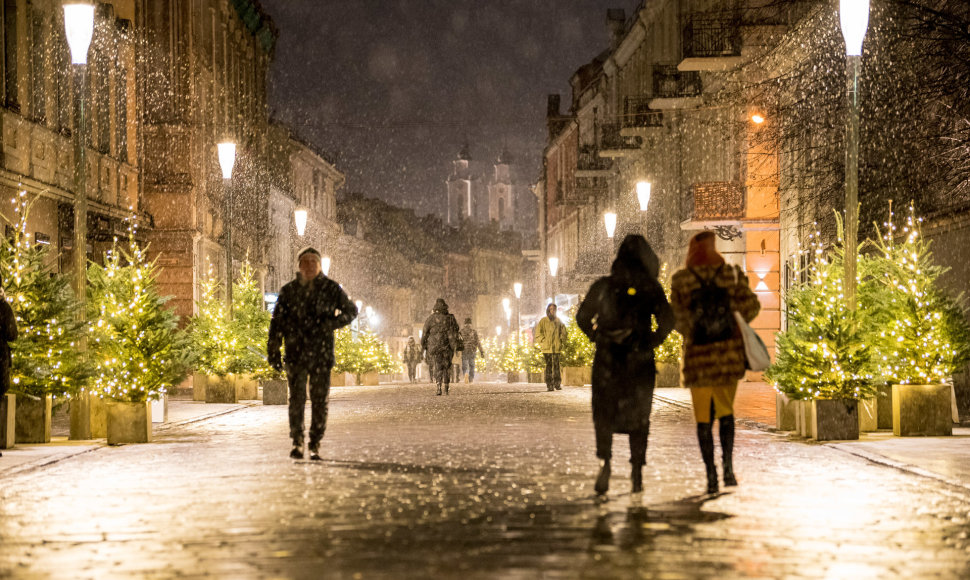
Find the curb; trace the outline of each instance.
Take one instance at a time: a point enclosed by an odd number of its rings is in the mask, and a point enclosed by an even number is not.
[[[91,447],[80,449],[78,451],[45,457],[0,471],[0,477],[4,477],[22,474],[54,464],[64,460],[100,450],[109,446],[104,439],[91,440]],[[164,423],[152,429],[156,431],[167,431],[177,427],[200,422],[239,411],[258,405],[254,402],[241,404],[237,407],[216,412],[209,414],[172,423]]]
[[[963,490],[970,491],[970,483],[954,480],[933,472],[911,464],[896,461],[877,453],[847,447],[842,444],[836,443],[834,444],[827,444],[824,446],[840,452],[867,460],[873,463],[898,470],[907,473],[927,478],[952,486],[960,488]]]

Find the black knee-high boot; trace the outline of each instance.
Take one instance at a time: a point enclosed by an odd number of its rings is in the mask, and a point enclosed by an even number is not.
[[[707,494],[717,493],[719,488],[717,474],[714,459],[714,448],[712,428],[712,423],[697,423],[697,434],[702,457],[705,465],[707,476]]]
[[[729,415],[719,418],[719,435],[722,452],[723,474],[724,486],[736,486],[737,482],[733,470],[733,450],[735,434],[735,419],[733,415]]]

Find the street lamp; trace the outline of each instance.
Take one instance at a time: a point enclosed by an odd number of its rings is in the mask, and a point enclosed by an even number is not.
[[[321,267],[322,271],[325,276],[329,276],[329,271],[331,264],[331,258],[328,256],[323,256],[321,259]]]
[[[307,216],[308,214],[306,209],[295,209],[294,212],[294,218],[297,231],[298,235],[302,237],[304,235],[307,222]]]
[[[612,239],[615,233],[617,221],[617,216],[615,212],[605,212],[604,215],[604,220],[607,236],[608,238]]]
[[[840,0],[840,24],[846,47],[847,73],[847,94],[849,105],[849,112],[846,128],[846,141],[845,230],[844,291],[848,308],[853,311],[856,307],[856,286],[858,222],[858,173],[859,117],[858,81],[861,64],[862,44],[867,30],[869,15],[869,0]]]
[[[87,67],[87,56],[93,36],[94,20],[94,4],[80,2],[68,2],[63,5],[65,32],[71,54],[71,69],[74,115],[73,149],[74,157],[74,268],[75,272],[74,285],[78,306],[75,310],[75,315],[81,324],[85,322],[87,226],[86,155],[86,133],[85,110]],[[92,399],[90,393],[74,395],[71,407],[70,438],[76,440],[92,439],[91,411]],[[86,339],[82,339],[77,348],[82,351],[86,350]]]
[[[511,332],[511,307],[510,298],[506,297],[502,299],[502,306],[506,317],[507,325]]]
[[[86,152],[85,92],[87,71],[87,56],[93,36],[94,20],[94,4],[78,2],[71,2],[63,5],[65,29],[65,33],[71,53],[75,119],[74,136],[74,179],[75,193],[74,202],[75,224],[74,233],[75,291],[80,304],[76,311],[83,321],[85,309],[84,304],[86,296],[85,288],[86,282],[87,206],[85,158]]]
[[[651,195],[652,184],[648,181],[641,181],[636,184],[636,192],[641,212],[645,212],[647,210]]]
[[[517,323],[516,328],[517,331],[521,329],[520,308],[520,301],[523,285],[519,282],[515,282],[513,285],[513,290],[516,300],[516,306],[515,310]]]
[[[227,298],[231,315],[232,308],[232,219],[231,180],[235,160],[236,150],[235,142],[225,141],[217,144],[218,156],[223,178],[226,208],[226,217],[225,221],[226,235],[227,284]]]

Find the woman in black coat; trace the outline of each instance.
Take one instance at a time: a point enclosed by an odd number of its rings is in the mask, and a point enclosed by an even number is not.
[[[613,433],[627,433],[630,439],[632,492],[642,492],[642,468],[645,463],[652,400],[656,377],[654,348],[663,342],[673,328],[674,316],[658,279],[659,259],[641,235],[630,235],[625,238],[618,251],[609,276],[599,279],[591,286],[576,315],[577,325],[596,345],[592,374],[592,407],[596,441],[596,453],[602,464],[595,485],[596,494],[606,494],[609,485],[612,439]],[[658,328],[651,328],[654,318]]]
[[[0,278],[0,398],[4,398],[11,384],[11,377],[12,359],[10,347],[8,343],[16,340],[18,332],[15,315],[7,300],[2,288],[2,278]]]

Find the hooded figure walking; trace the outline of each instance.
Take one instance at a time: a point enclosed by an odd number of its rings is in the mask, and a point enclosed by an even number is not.
[[[602,464],[593,489],[601,496],[608,491],[611,469],[613,433],[624,433],[629,435],[632,492],[642,492],[642,469],[645,464],[656,372],[654,348],[663,342],[674,326],[674,315],[658,280],[659,260],[642,235],[628,235],[620,245],[609,276],[599,279],[592,284],[576,315],[577,325],[596,345],[592,373],[592,406],[597,456]],[[653,331],[652,324],[655,319],[657,327]]]
[[[402,358],[407,366],[409,380],[410,384],[416,382],[416,372],[417,366],[421,361],[421,352],[417,345],[413,336],[410,336],[408,340],[407,344],[402,354]]]
[[[421,337],[421,345],[430,369],[433,380],[437,386],[437,395],[442,395],[442,385],[446,396],[449,392],[451,378],[452,360],[457,350],[459,338],[459,327],[455,316],[449,313],[447,303],[439,297],[434,305],[432,315],[426,320]]]
[[[749,286],[747,277],[738,267],[727,265],[715,246],[716,239],[712,232],[706,230],[690,239],[685,268],[674,273],[671,282],[671,303],[676,319],[676,328],[684,337],[681,375],[684,387],[690,388],[699,444],[707,476],[707,493],[712,494],[718,492],[718,481],[714,458],[714,447],[712,429],[714,419],[718,418],[721,449],[724,486],[737,486],[737,481],[733,469],[733,450],[735,431],[733,405],[738,382],[745,374],[746,361],[743,340],[733,317],[735,310],[749,323],[760,312],[760,302]],[[712,329],[718,326],[724,330],[724,336],[712,336]],[[724,313],[726,320],[719,325],[713,324],[721,318],[717,313]]]
[[[303,459],[305,407],[308,381],[311,401],[311,425],[309,431],[309,451],[311,460],[320,460],[319,448],[327,423],[331,370],[334,365],[334,331],[349,324],[358,314],[357,308],[340,286],[322,273],[320,253],[312,248],[307,248],[298,253],[299,271],[297,279],[286,284],[280,291],[271,321],[267,349],[269,365],[278,371],[283,369],[280,347],[285,347],[286,367],[289,389],[289,417],[290,435],[293,443],[290,458]]]

